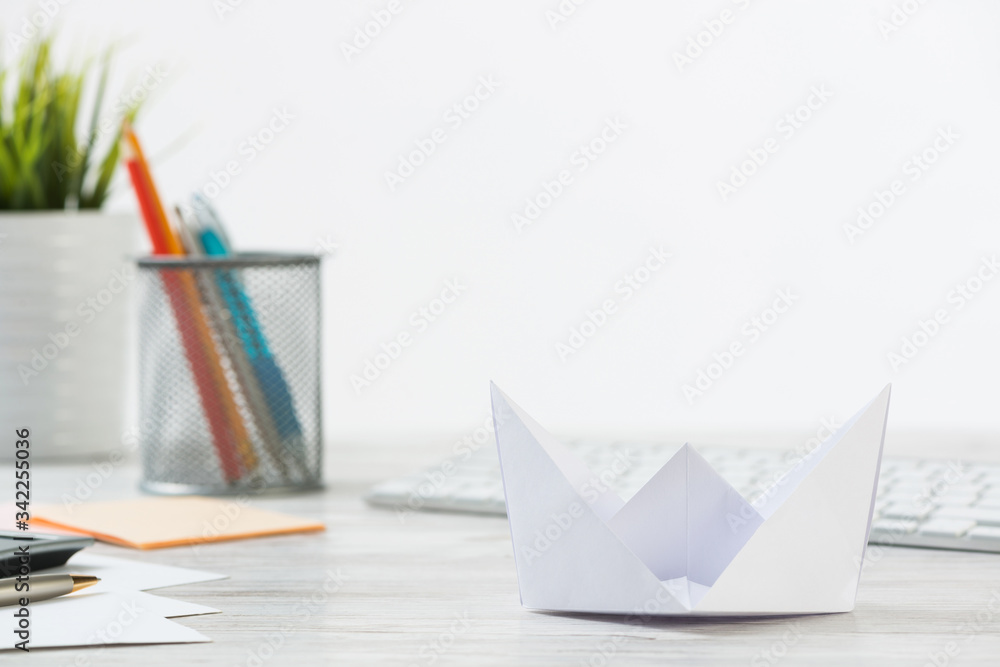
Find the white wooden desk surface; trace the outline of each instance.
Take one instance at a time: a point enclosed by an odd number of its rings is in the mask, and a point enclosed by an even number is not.
[[[371,483],[436,463],[450,448],[440,443],[425,446],[335,445],[327,448],[327,490],[309,495],[253,499],[257,506],[325,520],[327,532],[266,538],[142,552],[98,543],[93,552],[231,574],[227,580],[163,589],[155,593],[219,608],[223,613],[178,620],[213,639],[210,644],[39,650],[26,654],[3,652],[0,662],[66,666],[241,665],[539,665],[913,665],[1000,665],[1000,613],[988,610],[993,595],[1000,599],[1000,555],[894,548],[883,548],[865,567],[854,613],[758,620],[661,619],[627,624],[621,618],[529,612],[520,607],[506,519],[425,512],[400,516],[394,511],[368,507],[360,498]],[[36,502],[56,501],[94,469],[88,465],[37,464],[33,476]],[[94,500],[137,496],[138,468],[128,463],[119,467],[93,494]],[[995,458],[972,444],[949,450],[951,457]],[[330,572],[343,580],[337,591],[326,594],[322,587],[335,588]]]

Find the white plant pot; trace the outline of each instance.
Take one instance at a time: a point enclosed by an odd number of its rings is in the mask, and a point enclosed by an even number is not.
[[[0,461],[13,458],[15,429],[30,429],[31,458],[83,457],[104,454],[123,446],[130,292],[134,289],[136,271],[133,260],[140,224],[133,214],[49,212],[0,212]]]

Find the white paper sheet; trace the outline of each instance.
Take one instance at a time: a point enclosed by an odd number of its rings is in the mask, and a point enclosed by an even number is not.
[[[140,592],[118,591],[86,596],[77,595],[34,603],[29,606],[30,618],[30,636],[28,646],[30,650],[55,647],[94,646],[117,644],[154,644],[208,642],[208,638],[196,631],[164,618],[160,611],[171,613],[192,608],[189,604],[163,600]],[[0,625],[6,631],[2,633],[5,638],[0,650],[13,652],[15,642],[20,641],[15,634],[17,619],[13,616],[14,608],[5,608]]]
[[[889,386],[783,479],[756,507],[749,504],[687,444],[626,503],[607,488],[596,494],[585,466],[492,384],[494,421],[522,604],[532,609],[647,615],[754,615],[841,612],[853,609],[875,499],[890,393]]]
[[[131,591],[126,594],[136,599],[143,608],[151,612],[167,618],[177,618],[216,613],[220,613],[220,610],[200,604],[160,596],[138,591]],[[86,591],[81,591],[74,595],[82,595]]]
[[[71,573],[97,576],[102,580],[95,585],[65,597],[30,604],[31,633],[29,648],[101,645],[105,643],[118,644],[206,642],[210,640],[199,633],[166,619],[219,612],[212,607],[153,595],[140,591],[227,578],[221,574],[81,552],[73,556],[63,567],[48,569],[44,573]],[[17,619],[12,616],[16,608],[10,607],[0,611],[0,628],[10,627],[4,637],[13,638]],[[13,649],[14,642],[6,639],[0,650]]]
[[[76,594],[80,595],[122,590],[130,591],[155,589],[186,584],[225,579],[228,575],[101,555],[83,551],[74,555],[65,565],[43,571],[47,573],[67,573],[97,576],[102,580],[97,584]]]

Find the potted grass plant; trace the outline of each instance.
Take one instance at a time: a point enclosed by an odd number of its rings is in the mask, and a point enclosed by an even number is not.
[[[133,215],[113,215],[103,211],[118,163],[118,149],[122,120],[134,117],[138,106],[123,96],[109,102],[106,91],[112,52],[75,66],[59,68],[53,59],[53,36],[36,38],[14,62],[0,61],[0,432],[30,429],[32,456],[49,457],[91,455],[114,450],[122,445],[125,401],[127,304],[133,272],[126,259],[134,252],[139,225]]]

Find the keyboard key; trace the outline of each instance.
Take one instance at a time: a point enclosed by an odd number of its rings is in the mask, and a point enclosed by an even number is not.
[[[897,483],[895,482],[881,490],[885,493],[897,496],[904,497],[909,500],[919,496],[922,497],[928,495],[923,485],[911,485],[908,483]]]
[[[983,471],[973,467],[970,467],[963,476],[964,480],[969,483],[973,483],[982,486],[986,475]]]
[[[933,519],[920,526],[918,532],[922,535],[937,537],[948,537],[957,538],[962,536],[976,526],[975,522],[971,520],[961,519]]]
[[[982,486],[978,484],[973,484],[963,483],[952,485],[944,486],[940,488],[940,492],[935,494],[930,494],[940,497],[960,496],[969,495],[974,495],[978,496],[983,490]]]
[[[882,536],[887,535],[895,535],[912,534],[916,529],[918,524],[914,521],[881,519],[873,520],[871,529],[873,536],[878,535]]]
[[[883,493],[879,493],[878,498],[888,505],[893,505],[897,504],[904,505],[912,505],[916,494],[906,493],[899,493],[894,490]]]
[[[951,496],[934,499],[933,502],[939,506],[960,507],[966,507],[974,504],[979,496],[967,495],[965,496]]]
[[[972,520],[980,524],[988,526],[1000,526],[1000,509],[994,510],[995,509],[955,507],[943,507],[935,513],[935,518],[964,519]]]
[[[994,527],[977,527],[969,532],[969,538],[976,540],[987,540],[1000,542],[1000,528]]]
[[[506,514],[506,509],[504,500],[501,497],[500,499],[496,499],[483,507],[482,511],[485,512],[502,515]]]
[[[903,470],[896,473],[894,477],[898,483],[907,483],[911,484],[915,483],[920,484],[926,483],[928,476],[928,471],[919,469],[913,469],[911,470]]]
[[[996,510],[1000,510],[1000,499],[984,498],[976,503],[975,506],[978,508]]]
[[[487,505],[494,504],[498,498],[502,501],[502,491],[499,495],[493,488],[483,487],[478,488],[465,488],[462,493],[454,496],[454,502],[464,504],[478,508]]]
[[[916,507],[911,503],[895,503],[884,508],[880,515],[884,518],[896,519],[923,520],[929,515],[933,508],[921,506],[920,508]]]
[[[393,481],[379,484],[371,489],[370,493],[370,497],[375,500],[392,502],[400,499],[407,499],[413,492],[413,485],[406,483]]]

